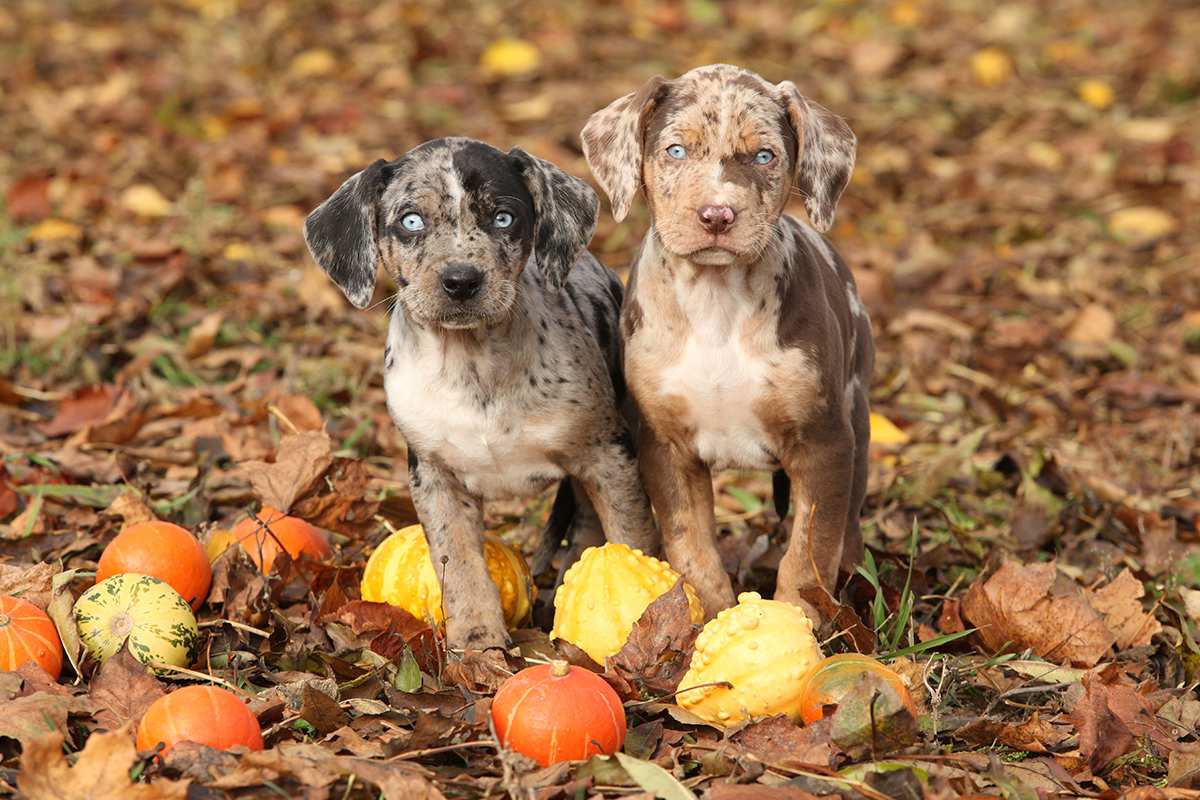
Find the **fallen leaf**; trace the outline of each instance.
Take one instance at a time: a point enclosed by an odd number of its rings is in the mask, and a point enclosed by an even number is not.
[[[460,657],[448,660],[442,672],[442,682],[447,685],[458,686],[475,694],[494,694],[499,687],[512,673],[504,659],[503,654],[494,649],[485,651],[468,650],[463,652]]]
[[[18,596],[45,611],[52,598],[52,580],[58,570],[51,564],[44,562],[34,564],[0,563],[0,595]]]
[[[134,490],[130,490],[118,495],[106,510],[107,514],[121,517],[123,521],[123,528],[143,522],[154,521],[157,517],[147,504],[143,494]]]
[[[56,437],[75,432],[87,425],[104,421],[115,408],[122,391],[118,387],[111,385],[98,385],[79,389],[60,402],[56,415],[51,420],[39,424],[38,428],[46,437]]]
[[[973,54],[970,63],[971,69],[976,81],[981,85],[987,87],[996,86],[1006,82],[1011,78],[1013,71],[1012,61],[1006,52],[998,48],[990,47],[979,50]]]
[[[645,610],[633,627],[625,644],[608,662],[609,668],[637,688],[643,700],[648,695],[665,695],[674,692],[689,666],[700,627],[691,623],[690,608],[681,577],[671,589],[654,600]]]
[[[1115,97],[1113,89],[1107,82],[1097,79],[1089,79],[1081,82],[1076,89],[1081,100],[1090,106],[1098,110],[1103,110],[1108,108],[1114,103]]]
[[[991,746],[997,742],[1018,751],[1044,753],[1049,751],[1069,738],[1071,734],[1064,726],[1056,726],[1043,719],[1036,710],[1028,719],[1020,722],[1010,722],[995,720],[978,719],[954,732],[955,737],[977,746]]]
[[[322,736],[330,733],[346,724],[349,720],[347,713],[339,706],[336,700],[322,690],[315,687],[312,682],[307,682],[303,685],[299,716],[313,726]]]
[[[825,720],[803,727],[792,722],[784,713],[753,722],[731,736],[732,741],[765,763],[782,767],[833,767],[837,751],[830,737],[829,723]]]
[[[1108,229],[1113,237],[1133,247],[1146,246],[1174,233],[1178,227],[1178,220],[1167,212],[1153,206],[1137,206],[1118,210],[1109,215],[1107,222]]]
[[[33,175],[16,180],[8,188],[5,198],[5,209],[9,217],[17,222],[29,222],[47,217],[51,212],[49,197],[49,179],[42,175]]]
[[[316,48],[302,51],[294,57],[289,67],[289,72],[293,78],[311,78],[330,74],[337,66],[337,59],[331,51],[323,48]]]
[[[618,751],[613,756],[621,766],[640,787],[661,800],[696,800],[696,796],[675,778],[672,774],[656,764],[642,760]]]
[[[70,713],[89,713],[92,705],[86,698],[63,694],[56,691],[42,690],[7,701],[0,716],[0,736],[17,740],[25,748],[50,733],[58,733],[60,738],[68,733],[67,721]],[[28,764],[28,756],[22,762]]]
[[[151,704],[167,693],[163,685],[144,664],[137,660],[127,648],[123,648],[100,665],[90,684],[90,698],[95,709],[94,716],[101,727],[108,730],[117,730],[127,724],[136,725]]]
[[[370,648],[384,657],[399,663],[405,647],[410,648],[420,668],[431,674],[437,673],[440,662],[440,655],[435,633],[429,624],[415,617],[403,609],[384,603],[356,600],[343,604],[333,613],[321,619],[334,620],[348,626],[355,635],[370,637]]]
[[[1200,789],[1200,746],[1193,742],[1191,745],[1178,747],[1172,750],[1169,755],[1168,762],[1167,778],[1169,786],[1184,789]]]
[[[1088,667],[1093,666],[1112,648],[1114,637],[1078,587],[1065,576],[1060,577],[1054,563],[1024,565],[1007,560],[995,574],[986,579],[980,578],[970,587],[962,603],[962,613],[976,627],[985,646],[993,653],[1007,647],[1018,650],[1030,648],[1039,656],[1055,662]]]
[[[83,231],[79,226],[63,220],[50,218],[43,220],[32,227],[27,234],[30,240],[36,242],[44,242],[67,239],[72,240],[78,240],[82,239]]]
[[[873,412],[869,414],[870,436],[870,444],[875,445],[881,445],[891,447],[906,444],[910,439],[909,435],[897,426],[883,414]]]
[[[491,43],[481,55],[480,63],[485,72],[495,76],[507,77],[525,75],[536,71],[541,66],[541,55],[536,46],[525,40],[513,38],[501,38]]]
[[[1135,579],[1127,567],[1106,586],[1088,592],[1091,604],[1104,618],[1105,622],[1114,635],[1119,650],[1150,644],[1152,636],[1161,631],[1162,627],[1152,614],[1143,611],[1141,600],[1145,593],[1143,584]]]
[[[183,353],[189,358],[195,358],[206,354],[212,350],[225,315],[222,311],[215,311],[205,315],[188,333]]]
[[[135,184],[127,188],[120,196],[120,202],[122,206],[140,216],[148,218],[159,218],[171,215],[173,208],[171,202],[166,199],[157,188],[149,184]]]
[[[184,800],[188,794],[189,780],[175,781],[160,777],[151,784],[132,783],[130,770],[138,758],[128,728],[108,733],[90,735],[73,768],[69,765],[62,752],[63,736],[57,733],[45,736],[27,745],[21,760],[21,770],[17,780],[18,787],[27,800],[165,800]]]
[[[1117,319],[1108,309],[1101,305],[1093,303],[1086,306],[1078,313],[1067,332],[1066,337],[1068,341],[1084,344],[1106,344],[1113,339],[1117,331]]]
[[[1165,748],[1172,744],[1177,738],[1164,723],[1157,719],[1155,705],[1130,682],[1122,676],[1116,667],[1111,666],[1083,677],[1084,693],[1068,717],[1079,731],[1079,750],[1094,773],[1110,762],[1133,749],[1138,739],[1144,739]]]
[[[259,461],[247,461],[240,465],[241,472],[247,477],[263,504],[279,510],[285,514],[289,512],[295,499],[311,490],[333,462],[332,443],[328,435],[322,431],[308,431],[283,436],[277,449],[274,463]]]

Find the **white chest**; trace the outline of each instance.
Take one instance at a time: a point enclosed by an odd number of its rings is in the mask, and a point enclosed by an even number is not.
[[[759,402],[769,389],[767,362],[750,321],[750,313],[756,307],[749,299],[700,287],[680,294],[681,306],[689,320],[678,358],[669,363],[661,374],[660,393],[677,399],[673,406],[682,409],[682,424],[694,433],[693,445],[700,458],[715,468],[770,468],[775,466],[766,432],[756,410]]]
[[[566,473],[551,459],[565,437],[562,425],[542,416],[532,420],[520,397],[500,389],[493,391],[466,376],[465,365],[452,362],[453,356],[432,348],[402,348],[395,325],[389,335],[393,356],[392,367],[386,370],[384,383],[389,411],[408,442],[420,452],[433,454],[450,468],[471,492],[489,499],[528,495],[540,491]]]

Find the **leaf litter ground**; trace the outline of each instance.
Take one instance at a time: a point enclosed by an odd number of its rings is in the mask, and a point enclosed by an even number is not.
[[[662,2],[616,5],[237,3],[209,0],[74,9],[21,0],[0,8],[0,128],[8,145],[0,155],[0,592],[25,596],[63,624],[105,545],[125,523],[155,515],[209,535],[267,500],[334,532],[338,555],[327,565],[281,559],[265,577],[236,549],[218,559],[194,671],[251,698],[269,749],[233,754],[183,744],[165,766],[134,752],[129,726],[155,696],[196,676],[154,677],[128,657],[67,670],[60,684],[29,668],[0,675],[0,793],[40,797],[561,797],[585,795],[739,798],[1033,796],[1200,797],[1200,559],[1197,407],[1200,403],[1200,287],[1196,229],[1200,11],[1184,3],[907,1],[829,4]],[[586,177],[576,135],[589,112],[647,80],[709,61],[739,62],[775,80],[789,79],[849,120],[860,137],[859,163],[833,236],[855,272],[878,337],[872,474],[865,516],[870,557],[838,597],[811,598],[830,618],[825,651],[876,650],[907,678],[922,712],[887,738],[834,717],[805,729],[777,716],[722,734],[671,704],[694,637],[676,596],[656,604],[605,674],[628,701],[630,733],[621,759],[539,769],[496,746],[488,724],[490,695],[523,658],[446,654],[437,633],[403,612],[357,599],[364,558],[390,529],[414,521],[404,476],[404,444],[386,417],[379,369],[388,290],[371,313],[353,313],[305,254],[298,230],[304,215],[350,172],[438,135],[461,134],[528,148]],[[723,557],[741,588],[769,593],[782,542],[765,474],[722,474],[716,495]],[[491,527],[532,555],[549,506],[546,498],[493,506]],[[604,214],[592,250],[621,270],[648,221],[641,207],[620,227]],[[551,567],[532,627],[514,636],[524,659],[546,659]]]

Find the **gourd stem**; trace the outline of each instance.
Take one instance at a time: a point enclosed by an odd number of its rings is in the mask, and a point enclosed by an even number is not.
[[[565,677],[569,672],[569,663],[565,660],[559,659],[555,659],[550,662],[551,665],[550,674],[556,677]]]

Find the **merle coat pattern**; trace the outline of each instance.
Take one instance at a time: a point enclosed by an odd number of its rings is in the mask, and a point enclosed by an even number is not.
[[[734,602],[731,584],[716,547],[711,470],[725,468],[775,469],[776,506],[794,511],[790,540],[779,567],[775,597],[799,604],[819,623],[822,593],[835,591],[839,566],[850,569],[862,555],[859,515],[866,487],[869,422],[867,392],[874,360],[871,327],[849,270],[820,231],[827,231],[854,164],[855,138],[844,121],[800,94],[792,82],[771,84],[752,72],[728,65],[701,67],[671,81],[658,77],[592,115],[582,134],[585,156],[620,220],[643,189],[653,223],[634,262],[621,320],[626,378],[642,422],[637,445],[643,478],[654,507],[668,559],[695,587],[710,617]],[[793,191],[804,197],[812,226],[782,213]]]
[[[585,250],[596,223],[598,200],[588,185],[518,148],[506,154],[476,140],[452,138],[429,141],[394,161],[378,161],[349,179],[306,219],[305,236],[311,253],[356,307],[366,307],[372,299],[378,263],[388,270],[398,285],[385,351],[385,389],[390,412],[408,443],[412,496],[443,586],[448,642],[456,649],[504,646],[507,640],[498,592],[488,575],[482,549],[484,499],[531,495],[564,478],[575,502],[577,547],[602,540],[601,527],[612,540],[654,553],[658,538],[638,475],[629,428],[619,409],[623,390],[618,323],[622,292],[620,281]]]

